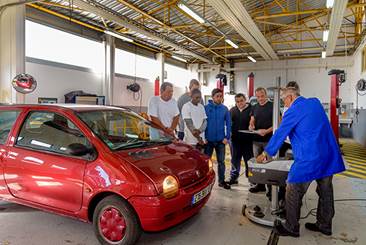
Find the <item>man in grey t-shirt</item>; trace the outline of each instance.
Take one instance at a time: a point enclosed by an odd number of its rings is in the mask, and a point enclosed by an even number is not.
[[[183,105],[190,101],[191,101],[191,91],[195,89],[200,89],[200,84],[198,80],[194,79],[193,78],[190,82],[189,87],[189,92],[186,93],[180,96],[177,102],[179,111],[180,112],[179,125],[178,138],[181,140],[185,139],[184,138],[184,121],[182,117],[182,111]],[[201,102],[202,106],[204,104],[202,98],[201,97]]]

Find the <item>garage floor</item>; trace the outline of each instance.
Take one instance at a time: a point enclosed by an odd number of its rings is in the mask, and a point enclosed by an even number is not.
[[[241,215],[242,203],[248,203],[248,185],[243,177],[240,184],[229,191],[216,187],[213,190],[212,196],[207,205],[199,214],[186,222],[165,232],[150,234],[143,234],[138,244],[167,244],[171,245],[180,244],[208,244],[212,245],[261,244],[266,244],[271,229],[251,223]],[[72,219],[43,212],[17,205],[0,202],[0,244],[5,245],[76,244],[74,245],[98,244],[93,232],[92,226]],[[331,238],[307,231],[302,226],[300,239],[286,238],[280,238],[279,244],[362,244],[366,244],[366,236],[365,232],[366,222],[366,202],[336,202],[336,215],[334,221],[334,234]],[[366,198],[366,181],[343,177],[336,177],[334,182],[336,199],[345,198]],[[316,195],[313,184],[306,197],[306,204],[303,209],[302,215],[306,214],[308,210],[316,206]],[[250,195],[251,199],[265,200],[262,194]],[[302,224],[306,221],[314,221],[313,216],[301,222]]]
[[[211,198],[205,208],[197,215],[184,223],[164,232],[143,234],[140,240],[139,244],[159,245],[164,244],[174,245],[181,244],[237,245],[242,244],[266,244],[271,231],[270,229],[252,223],[242,216],[241,211],[243,203],[249,204],[249,199],[256,203],[267,202],[263,194],[248,194],[249,185],[242,175],[239,185],[235,186],[230,190],[214,187]],[[0,245],[33,245],[63,244],[88,245],[99,244],[94,235],[92,226],[72,219],[39,211],[18,205],[0,202]],[[366,244],[366,202],[352,201],[353,202],[336,202],[336,215],[334,219],[333,236],[328,237],[305,230],[303,224],[301,230],[301,238],[280,238],[279,244],[298,245],[325,244]],[[356,198],[366,198],[366,180],[337,175],[334,180],[335,199]],[[307,194],[302,211],[302,217],[311,209],[316,207],[317,197],[313,183]],[[301,225],[308,221],[314,222],[315,218],[311,216],[301,221]]]

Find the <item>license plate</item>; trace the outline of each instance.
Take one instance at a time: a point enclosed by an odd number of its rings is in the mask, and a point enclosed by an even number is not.
[[[211,184],[199,192],[193,195],[191,204],[193,205],[197,203],[203,199],[210,193],[212,188],[212,184]]]

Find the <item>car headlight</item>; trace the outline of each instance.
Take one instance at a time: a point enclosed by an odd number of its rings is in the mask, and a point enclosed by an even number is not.
[[[168,176],[164,179],[163,184],[163,196],[168,199],[173,197],[177,195],[179,190],[179,185],[177,179],[172,176]]]
[[[213,163],[211,159],[209,159],[208,162],[209,171],[212,171],[213,169]]]

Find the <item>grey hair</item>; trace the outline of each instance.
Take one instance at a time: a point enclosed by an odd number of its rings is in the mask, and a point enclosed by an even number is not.
[[[196,79],[192,79],[190,82],[189,87],[190,89],[195,85],[199,87],[200,87],[200,84],[198,80]]]
[[[173,84],[169,82],[163,82],[160,87],[160,91],[161,93],[165,91],[167,88],[168,87],[169,87],[173,88]]]
[[[282,89],[282,93],[284,96],[291,95],[296,96],[296,97],[300,96],[299,90],[297,88],[293,87],[287,87]]]

